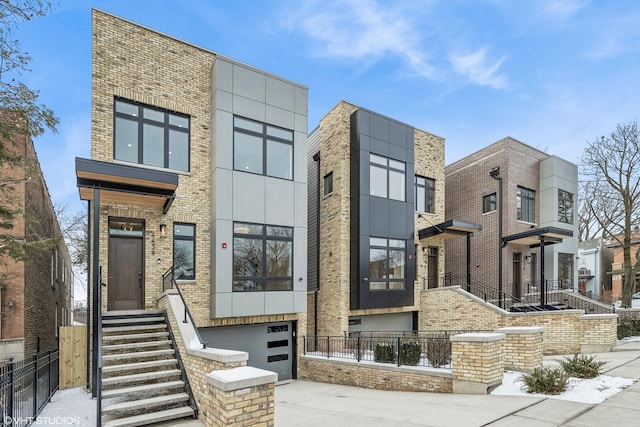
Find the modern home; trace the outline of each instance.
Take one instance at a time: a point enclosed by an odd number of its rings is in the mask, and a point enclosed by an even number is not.
[[[605,245],[604,239],[600,237],[584,241],[578,243],[578,291],[582,294],[601,301],[609,303],[620,299],[620,295],[614,298],[612,291],[611,275],[610,272],[613,259],[613,251]]]
[[[281,380],[296,376],[296,330],[306,330],[307,258],[307,185],[306,162],[307,119],[307,88],[301,85],[202,48],[98,10],[93,10],[91,158],[76,158],[77,182],[81,199],[86,200],[90,219],[91,295],[90,318],[94,319],[98,310],[112,322],[121,313],[157,312],[157,299],[163,292],[168,278],[174,280],[203,341],[211,347],[249,352],[248,365],[276,372]],[[92,323],[93,337],[97,336],[96,323]],[[100,295],[101,307],[95,303]]]
[[[507,137],[445,167],[446,215],[482,225],[482,231],[475,234],[469,246],[459,239],[449,239],[446,243],[446,259],[444,280],[456,281],[470,274],[473,287],[505,297],[523,298],[526,294],[542,290],[577,289],[577,218],[575,210],[577,203],[577,165],[560,158],[546,153],[510,137]],[[465,269],[463,261],[470,250],[471,272]]]
[[[418,329],[420,310],[420,291],[428,285],[428,277],[435,278],[445,273],[444,238],[470,234],[477,230],[476,225],[445,219],[444,178],[444,139],[345,101],[341,101],[321,119],[319,126],[309,135],[308,149],[309,215],[309,261],[308,334],[312,336],[340,335],[357,332],[409,331]]]
[[[3,181],[8,178],[12,180],[10,185],[13,189],[1,192],[0,203],[4,206],[10,206],[18,211],[11,228],[0,229],[0,233],[13,239],[31,244],[25,261],[17,260],[7,257],[0,258],[0,366],[12,357],[16,361],[30,357],[35,353],[59,348],[59,327],[69,325],[73,303],[73,275],[69,253],[62,237],[61,231],[31,138],[21,131],[12,136],[12,142],[2,141],[5,148],[24,158],[24,165],[4,166],[1,173]],[[2,120],[12,120],[12,116],[5,112]]]

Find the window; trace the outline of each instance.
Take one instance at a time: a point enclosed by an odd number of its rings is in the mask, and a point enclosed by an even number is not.
[[[280,178],[289,180],[293,180],[293,146],[294,136],[293,131],[236,116],[234,120],[234,169],[240,171]]]
[[[569,224],[573,224],[573,211],[574,207],[573,194],[563,190],[558,189],[558,221]]]
[[[244,223],[234,223],[233,258],[233,292],[258,291],[293,291],[292,269],[293,245],[293,228],[289,227]]]
[[[173,254],[174,276],[175,280],[195,280],[195,224],[174,223],[173,246]]]
[[[517,220],[533,223],[535,222],[535,191],[522,187],[518,186],[517,191]]]
[[[496,193],[491,193],[493,194],[485,195],[483,198],[483,213],[491,212],[496,210]]]
[[[324,196],[327,196],[333,193],[333,172],[331,172],[324,176]]]
[[[115,125],[114,134],[114,159],[163,168],[185,171],[189,172],[190,154],[190,120],[189,116],[116,98],[114,108]]]
[[[415,175],[415,181],[414,179],[416,211],[420,212],[433,213],[435,212],[435,180],[428,178]]]
[[[573,285],[574,258],[573,254],[567,253],[558,253],[558,280],[560,285]]]
[[[51,252],[51,260],[50,264],[51,274],[50,280],[51,278],[51,288],[55,287],[55,285],[58,279],[58,248],[54,247]]]
[[[405,179],[405,163],[379,156],[374,154],[370,154],[370,195],[402,201],[406,200]]]
[[[370,237],[370,259],[369,274],[370,290],[405,289],[406,245],[404,240]]]

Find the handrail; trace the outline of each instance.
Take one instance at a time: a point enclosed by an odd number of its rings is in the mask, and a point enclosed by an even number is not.
[[[194,329],[196,336],[201,344],[203,349],[206,349],[208,343],[203,341],[198,329],[194,321],[181,291],[174,276],[174,267],[172,266],[162,275],[163,285],[163,291],[166,291],[175,287],[182,301],[184,308],[184,318],[182,323],[188,323],[190,321]]]
[[[97,427],[102,427],[102,404],[101,399],[102,377],[102,288],[103,284],[102,277],[102,266],[100,266],[98,279],[99,287],[97,291],[97,307],[93,307],[97,317],[97,341],[96,345],[97,357],[96,399],[97,409]]]

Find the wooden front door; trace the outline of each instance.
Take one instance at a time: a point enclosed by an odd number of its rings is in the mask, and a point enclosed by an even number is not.
[[[144,308],[144,291],[143,230],[143,224],[138,222],[131,225],[121,225],[133,223],[120,220],[110,221],[108,278],[107,282],[108,292],[107,310],[132,310]]]

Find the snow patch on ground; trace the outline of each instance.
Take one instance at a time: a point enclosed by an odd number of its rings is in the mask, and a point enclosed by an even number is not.
[[[520,379],[524,373],[511,371],[506,371],[501,385],[492,391],[491,395],[504,395],[537,397],[541,397],[593,404],[601,403],[634,383],[637,380],[631,379],[601,375],[592,379],[587,379],[569,378],[566,391],[558,395],[549,395],[537,393],[528,393],[524,384]]]
[[[51,401],[47,404],[38,418],[34,420],[33,425],[51,426],[72,425],[87,427],[97,425],[96,418],[97,409],[96,400],[91,398],[91,394],[85,391],[83,387],[78,387],[69,389],[59,390],[52,396]]]

